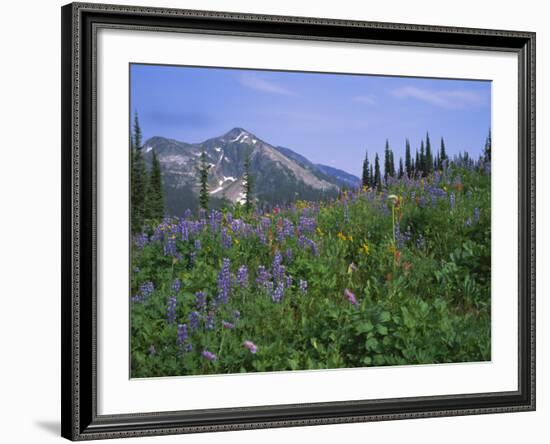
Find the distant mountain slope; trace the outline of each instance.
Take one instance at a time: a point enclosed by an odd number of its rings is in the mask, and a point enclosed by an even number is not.
[[[251,155],[251,164],[254,181],[254,195],[259,206],[285,204],[299,199],[314,200],[336,196],[342,185],[347,185],[353,176],[340,170],[332,169],[324,171],[320,166],[314,164],[306,158],[287,148],[275,147],[242,128],[235,128],[221,136],[209,139],[201,143],[187,143],[161,137],[152,137],[145,142],[142,148],[147,162],[151,161],[153,149],[157,155],[162,168],[165,193],[167,214],[180,215],[187,208],[196,209],[199,183],[198,173],[201,151],[205,151],[206,158],[211,167],[209,173],[209,190],[213,207],[220,205],[224,198],[232,202],[243,202],[244,196],[243,184],[244,168],[244,161],[249,151]]]
[[[361,179],[356,176],[339,169],[330,166],[319,164],[315,165],[319,170],[325,174],[334,178],[341,183],[351,188],[358,187],[361,183]]]

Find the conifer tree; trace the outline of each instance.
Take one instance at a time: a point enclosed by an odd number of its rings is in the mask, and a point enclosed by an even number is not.
[[[386,183],[389,175],[390,163],[389,143],[387,139],[386,140],[384,151],[384,180]]]
[[[368,152],[366,152],[365,157],[363,164],[362,175],[362,187],[368,187],[370,186],[370,182],[369,171],[370,171],[369,167]]]
[[[400,179],[402,178],[404,174],[404,170],[402,158],[400,158],[399,163],[399,171],[398,176]]]
[[[432,152],[430,139],[428,133],[426,133],[426,149],[425,156],[426,156],[425,163],[425,175],[427,175],[431,173],[433,169],[433,154]]]
[[[483,156],[485,162],[490,162],[491,160],[491,150],[492,140],[491,135],[491,131],[490,129],[485,143]]]
[[[162,183],[162,175],[161,166],[155,151],[153,151],[152,158],[151,172],[148,183],[145,204],[145,219],[159,220],[164,217],[164,199]]]
[[[381,176],[379,158],[378,153],[376,153],[375,157],[374,178],[373,184],[376,188],[381,189],[382,184],[381,183]]]
[[[396,171],[394,161],[394,154],[392,149],[390,147],[389,151],[390,155],[390,167],[389,174],[392,178],[394,176]]]
[[[412,166],[410,148],[410,144],[408,139],[406,139],[405,161],[405,170],[408,177],[411,177],[412,170]]]
[[[425,176],[425,172],[426,170],[425,165],[426,161],[425,154],[424,146],[424,142],[422,139],[421,144],[419,157],[418,168],[422,176]]]
[[[439,157],[439,168],[442,169],[445,162],[448,158],[446,151],[445,144],[443,137],[442,136],[441,141]]]
[[[373,164],[370,164],[369,177],[369,185],[372,189],[373,188],[375,187],[374,174]]]
[[[134,117],[133,134],[131,146],[132,147],[131,158],[131,226],[133,234],[140,232],[143,228],[145,207],[145,200],[147,184],[147,180],[145,162],[142,151],[142,135],[137,112],[135,112]]]
[[[244,179],[245,201],[245,208],[246,212],[250,213],[252,211],[254,202],[253,199],[253,191],[254,183],[253,176],[251,170],[251,152],[249,149],[246,154],[244,165]]]
[[[209,196],[208,185],[208,181],[210,165],[206,161],[206,154],[203,148],[200,156],[199,175],[200,186],[199,193],[199,207],[206,211],[208,210]]]

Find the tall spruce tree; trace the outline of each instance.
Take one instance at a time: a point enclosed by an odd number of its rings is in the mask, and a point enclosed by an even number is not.
[[[151,170],[148,183],[145,204],[145,219],[158,220],[162,219],[164,216],[164,196],[162,182],[162,175],[161,166],[155,151],[153,149]]]
[[[131,229],[134,234],[143,230],[145,213],[145,201],[147,185],[147,178],[145,162],[142,150],[142,134],[137,111],[134,114],[133,134],[131,146],[132,148],[131,157]]]
[[[246,154],[244,165],[244,177],[245,203],[245,209],[249,214],[252,210],[254,205],[253,191],[254,183],[254,179],[252,173],[251,155],[251,151],[249,149]]]
[[[425,163],[426,159],[425,155],[424,142],[422,139],[421,144],[419,157],[419,161],[417,162],[419,171],[423,177],[424,176],[426,175],[425,170],[426,172]]]
[[[389,174],[392,178],[395,175],[396,171],[394,160],[394,154],[392,149],[390,148],[389,152],[390,154],[390,167]]]
[[[412,171],[412,166],[410,148],[410,144],[408,139],[406,139],[405,160],[405,170],[408,177],[411,177]]]
[[[491,130],[489,130],[488,136],[487,136],[484,148],[483,157],[485,162],[490,162],[491,160],[491,149],[492,141],[491,134]]]
[[[374,168],[372,163],[370,164],[369,173],[369,187],[373,188],[375,187],[374,174]]]
[[[208,208],[209,199],[208,182],[210,165],[207,163],[205,150],[203,149],[200,156],[199,175],[199,207],[207,212]]]
[[[381,175],[379,158],[378,153],[376,153],[375,158],[374,175],[373,186],[379,189],[381,189],[382,186],[381,181]]]
[[[439,156],[439,168],[442,169],[445,162],[448,158],[446,151],[444,139],[442,136],[441,140]]]
[[[370,185],[370,179],[369,175],[370,169],[368,157],[368,152],[365,153],[365,158],[363,162],[362,177],[362,187],[369,187]]]
[[[391,174],[390,173],[391,163],[391,159],[389,143],[388,139],[386,139],[385,147],[384,152],[384,181],[387,182],[388,178]]]
[[[398,176],[400,179],[404,176],[404,172],[403,161],[401,157],[399,160],[399,171]]]
[[[433,154],[432,152],[430,139],[428,133],[426,133],[426,148],[425,157],[426,155],[425,162],[425,175],[426,175],[430,174],[433,170]]]

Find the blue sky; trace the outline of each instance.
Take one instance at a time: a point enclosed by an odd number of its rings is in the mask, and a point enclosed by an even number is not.
[[[186,142],[200,142],[223,134],[234,127],[244,128],[270,144],[288,147],[315,162],[334,166],[359,176],[366,149],[372,161],[375,151],[382,155],[386,138],[398,158],[404,155],[406,137],[410,140],[413,153],[428,131],[433,146],[437,148],[443,135],[448,155],[466,151],[475,156],[480,154],[491,124],[491,83],[487,81],[436,79],[341,74],[327,74],[233,69],[184,67],[132,64],[131,69],[131,110],[137,110],[145,140],[153,136],[162,136]]]

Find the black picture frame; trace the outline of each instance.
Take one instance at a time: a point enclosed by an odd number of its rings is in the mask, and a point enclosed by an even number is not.
[[[77,440],[309,425],[523,411],[535,410],[535,33],[526,32],[294,17],[77,3],[62,7],[62,80],[62,277],[62,437]],[[101,416],[97,414],[96,347],[96,161],[95,38],[98,27],[191,32],[362,43],[368,43],[511,52],[517,54],[519,70],[519,132],[518,145],[519,173],[518,231],[519,254],[518,390],[507,392],[301,404]]]

